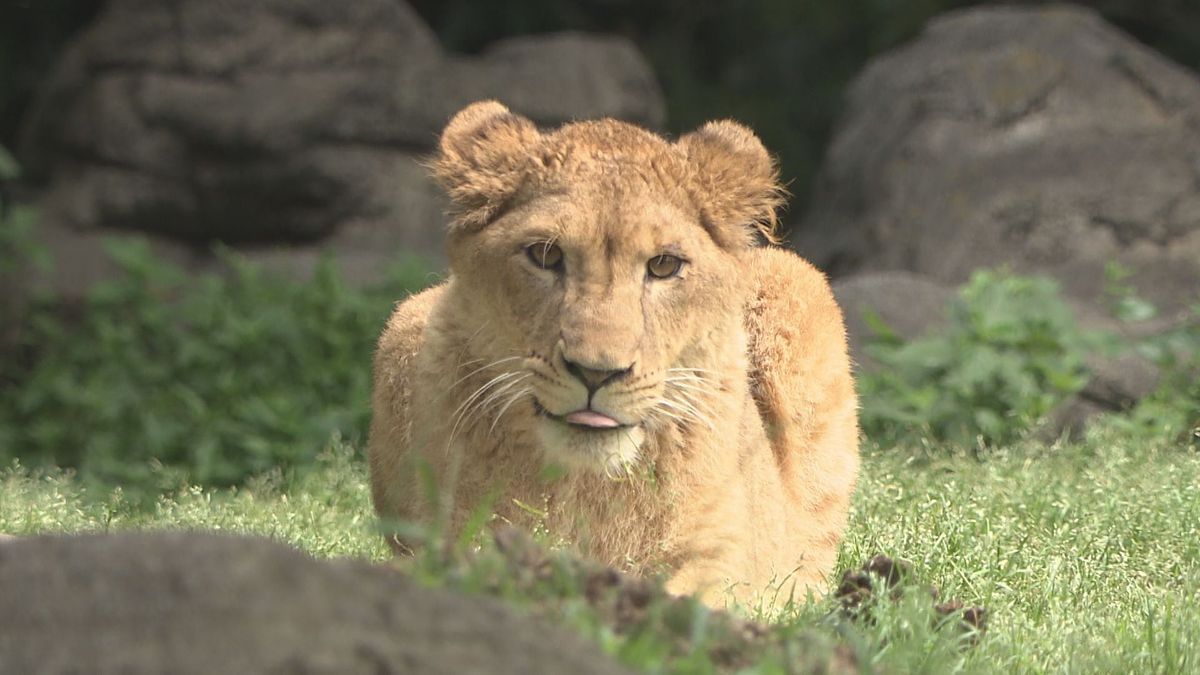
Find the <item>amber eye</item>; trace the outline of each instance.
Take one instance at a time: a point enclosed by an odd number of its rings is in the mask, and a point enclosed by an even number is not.
[[[562,264],[563,256],[561,248],[549,240],[532,244],[526,247],[526,253],[534,264],[544,269],[556,269]]]
[[[661,279],[669,278],[678,274],[683,264],[683,260],[675,256],[663,254],[650,259],[647,264],[647,270],[650,276],[654,278]]]

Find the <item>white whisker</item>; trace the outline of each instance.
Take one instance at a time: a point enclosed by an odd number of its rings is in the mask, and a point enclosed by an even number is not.
[[[712,394],[711,390],[707,390],[694,387],[677,387],[672,390],[667,391],[666,393],[677,393],[684,401],[706,411],[710,416],[713,414],[712,409],[708,405],[712,402],[703,395]]]
[[[454,416],[459,416],[463,410],[472,405],[478,398],[486,393],[488,389],[504,381],[520,374],[519,372],[507,372],[499,375],[493,378],[478,388],[469,396],[465,399],[455,411]]]
[[[511,361],[520,359],[523,357],[517,356],[499,359],[473,370],[452,383],[449,388],[452,388],[457,386],[467,379],[484,370]],[[483,359],[476,359],[460,364],[460,366],[479,362]]]
[[[676,408],[670,401],[660,398],[656,402],[653,412],[658,415],[666,419],[680,423],[686,423],[685,418],[665,408],[667,406],[673,409]]]
[[[498,387],[486,397],[482,399],[475,405],[473,410],[476,417],[481,417],[490,409],[501,403],[505,395],[531,375],[526,373],[509,381]]]
[[[697,386],[668,378],[669,379],[664,380],[664,384],[669,387],[672,387],[683,390],[687,390],[705,394],[713,392],[711,388],[706,388]]]
[[[478,403],[488,390],[510,379],[529,375],[520,371],[504,373],[493,378],[473,392],[456,410],[454,414],[454,421],[448,441],[450,445],[456,437],[460,428],[465,421],[471,417],[471,413],[478,408]]]
[[[701,414],[694,406],[682,401],[667,399],[666,397],[659,399],[659,405],[668,409],[677,411],[687,417],[707,427],[712,431],[715,431],[715,427],[709,419]]]
[[[497,412],[489,429],[489,434],[493,432],[500,420],[508,409],[517,401],[532,392],[532,388],[525,387],[517,390]]]
[[[699,368],[688,368],[676,367],[674,368],[669,368],[665,371],[669,374],[677,373],[696,374],[720,375],[720,373],[709,369]]]

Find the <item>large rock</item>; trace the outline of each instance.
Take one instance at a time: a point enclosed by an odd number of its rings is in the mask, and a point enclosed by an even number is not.
[[[1200,297],[1200,79],[1103,22],[1094,11],[1065,6],[994,7],[955,12],[933,21],[917,40],[872,62],[851,86],[846,110],[827,155],[811,209],[793,237],[800,251],[836,275],[859,270],[909,270],[945,283],[962,283],[975,268],[1005,264],[1017,271],[1055,276],[1070,296],[1090,304],[1104,291],[1106,263],[1116,260],[1135,272],[1131,280],[1141,293],[1171,313]]]
[[[159,533],[32,538],[0,542],[0,670],[6,673],[459,673],[624,673],[595,647],[567,631],[519,616],[496,601],[422,588],[393,571],[352,561],[322,562],[268,540],[190,533]]]
[[[23,136],[22,159],[33,176],[49,183],[45,217],[75,230],[121,228],[139,230],[195,242],[306,242],[330,237],[348,221],[375,228],[368,250],[381,257],[402,249],[435,255],[440,252],[442,202],[418,164],[451,114],[473,100],[493,97],[547,125],[582,117],[615,116],[653,127],[661,123],[664,108],[652,73],[631,44],[623,39],[566,34],[510,40],[474,58],[444,55],[429,28],[400,0],[359,0],[345,5],[321,0],[111,0],[95,23],[70,47],[30,113]]]

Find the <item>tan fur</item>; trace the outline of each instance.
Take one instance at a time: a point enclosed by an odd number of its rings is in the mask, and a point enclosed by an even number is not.
[[[774,163],[753,133],[734,122],[713,122],[674,142],[614,120],[574,123],[547,134],[494,101],[470,105],[448,124],[430,168],[456,207],[448,241],[451,275],[446,282],[401,302],[385,329],[376,355],[370,459],[374,504],[385,520],[437,519],[453,533],[490,494],[492,510],[503,520],[538,528],[604,562],[636,571],[666,571],[674,593],[702,592],[711,603],[722,603],[727,588],[746,601],[783,586],[767,603],[820,586],[834,563],[858,469],[856,401],[840,311],[822,274],[788,251],[756,245],[756,231],[772,238],[780,195]],[[583,429],[563,423],[563,416],[588,406],[627,426],[612,430]],[[564,252],[561,270],[545,269],[531,262],[526,246],[552,240]],[[687,260],[676,278],[649,277],[646,262],[665,252]],[[583,372],[620,373],[592,394],[567,361]],[[422,471],[437,480],[436,500],[423,488]]]

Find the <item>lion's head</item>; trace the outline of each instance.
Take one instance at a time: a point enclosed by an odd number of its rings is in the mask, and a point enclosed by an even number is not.
[[[695,394],[706,386],[712,345],[735,332],[750,288],[742,261],[759,233],[771,238],[781,194],[775,164],[753,132],[731,121],[712,122],[674,142],[615,120],[574,123],[544,134],[531,122],[493,101],[474,104],[455,116],[445,130],[431,168],[455,207],[447,246],[452,273],[469,298],[492,354],[509,355],[509,380],[519,379],[532,402],[545,452],[570,465],[612,469],[634,461],[649,431],[673,420],[696,424],[711,423]]]

